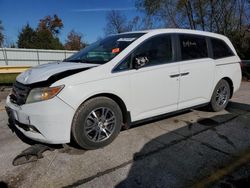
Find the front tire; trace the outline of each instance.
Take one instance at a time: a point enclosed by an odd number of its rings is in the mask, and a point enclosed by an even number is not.
[[[214,90],[210,103],[210,109],[215,112],[223,110],[227,105],[229,101],[230,95],[230,88],[229,83],[225,80],[223,79],[219,81]]]
[[[109,144],[116,138],[119,133],[121,129],[122,121],[122,113],[120,108],[116,102],[109,98],[105,97],[97,97],[92,99],[91,99],[81,105],[77,111],[74,117],[72,125],[72,134],[73,138],[77,144],[81,147],[85,149],[95,149],[103,147]]]

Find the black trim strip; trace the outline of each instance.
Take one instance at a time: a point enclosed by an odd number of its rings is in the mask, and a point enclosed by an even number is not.
[[[226,63],[220,64],[216,64],[216,66],[228,65],[233,64],[238,64],[240,62],[235,62],[233,63]]]
[[[139,124],[149,123],[149,122],[158,120],[167,118],[174,115],[188,111],[192,109],[194,109],[198,108],[203,107],[209,104],[209,102],[207,102],[199,105],[195,105],[195,106],[182,109],[170,112],[155,116],[147,118],[140,120],[132,121],[131,124],[131,128],[138,125]]]

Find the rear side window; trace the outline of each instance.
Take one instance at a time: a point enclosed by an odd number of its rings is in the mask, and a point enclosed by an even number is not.
[[[182,58],[182,60],[188,60],[195,59],[204,58],[208,57],[208,53],[206,40],[204,37],[191,35],[180,35],[180,43]]]
[[[232,51],[224,41],[219,39],[211,39],[212,46],[213,50],[213,55],[214,59],[216,59],[232,56],[235,54]]]

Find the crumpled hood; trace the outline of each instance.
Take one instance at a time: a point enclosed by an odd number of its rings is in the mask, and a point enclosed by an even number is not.
[[[31,84],[39,82],[42,82],[47,80],[54,75],[68,71],[79,70],[79,69],[83,71],[86,67],[86,70],[93,67],[100,65],[98,64],[76,63],[70,62],[54,62],[56,63],[51,63],[45,64],[30,68],[19,75],[17,76],[16,80],[21,83],[24,84]],[[71,75],[73,74],[68,74]]]

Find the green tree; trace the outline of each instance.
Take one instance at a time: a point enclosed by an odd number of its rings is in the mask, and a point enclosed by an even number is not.
[[[26,24],[23,28],[21,32],[19,33],[17,43],[18,48],[35,48],[37,35],[35,31],[31,28],[29,24]]]
[[[63,45],[60,41],[58,37],[53,36],[52,33],[47,30],[37,30],[36,32],[36,36],[35,47],[33,48],[40,49],[60,49],[58,50],[64,49]]]
[[[37,30],[40,31],[48,30],[53,36],[58,35],[63,27],[63,23],[61,19],[55,14],[52,18],[52,16],[46,16],[42,19],[40,20]]]
[[[40,21],[36,30],[36,48],[41,49],[64,49],[63,45],[60,41],[58,37],[57,37],[63,27],[63,23],[61,19],[56,15],[52,16],[46,16],[42,19]]]
[[[3,29],[4,30],[1,19],[0,22],[0,47],[4,46],[3,45],[4,39]]]
[[[86,45],[86,44],[83,40],[83,35],[74,31],[73,29],[68,35],[67,38],[66,42],[64,46],[65,49],[68,50],[79,50],[85,47]]]
[[[58,35],[63,27],[63,24],[61,19],[56,15],[52,16],[54,17],[48,16],[47,16],[40,20],[37,28],[35,29],[31,28],[28,23],[22,30],[19,34],[17,43],[19,48],[24,48],[45,49],[64,49],[63,45],[60,41],[58,37]]]

